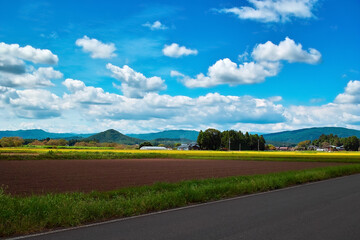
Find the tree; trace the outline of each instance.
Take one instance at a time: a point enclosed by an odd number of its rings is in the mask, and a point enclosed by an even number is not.
[[[262,134],[259,139],[259,145],[260,143],[259,148],[262,152],[263,151],[265,150],[265,148],[266,142]]]
[[[198,143],[201,149],[210,150],[216,150],[220,149],[221,143],[221,133],[219,130],[210,128],[202,132],[201,131],[198,137]]]
[[[24,141],[22,138],[18,137],[4,137],[0,139],[0,146],[3,147],[17,147],[22,146],[22,145]]]
[[[346,151],[358,151],[359,147],[359,140],[356,136],[352,136],[352,137],[345,138],[344,143],[344,147]]]
[[[140,148],[144,146],[154,146],[148,141],[146,141],[142,143],[139,145],[139,149]]]
[[[306,141],[299,142],[297,146],[297,149],[302,150],[307,150],[311,143],[311,141],[309,140],[304,140]]]
[[[267,150],[276,150],[276,147],[275,146],[271,144],[267,144],[266,147]]]
[[[48,140],[46,144],[48,145],[57,146],[65,146],[69,143],[64,139],[52,139]]]
[[[321,145],[322,148],[329,148],[331,146],[330,143],[329,143],[325,141],[326,142],[322,142]]]
[[[228,149],[229,147],[229,138],[230,140],[230,149],[228,150],[239,150],[239,144],[240,142],[239,133],[234,130],[231,130],[227,131],[223,131],[221,134],[221,147],[224,148]]]
[[[204,133],[202,132],[204,131],[200,130],[197,140],[197,142],[200,147],[200,149],[204,149],[203,145],[202,147]]]

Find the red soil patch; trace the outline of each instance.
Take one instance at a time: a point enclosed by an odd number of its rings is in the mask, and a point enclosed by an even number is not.
[[[38,194],[50,192],[70,192],[77,191],[88,192],[92,190],[104,191],[117,189],[123,187],[132,186],[149,185],[155,182],[175,182],[183,180],[198,179],[244,175],[262,174],[292,170],[296,170],[335,165],[341,165],[337,163],[303,162],[277,162],[255,161],[214,160],[170,159],[121,159],[117,160],[37,160],[15,161],[0,161],[0,185],[6,185],[5,191],[14,194],[29,194],[34,193]]]

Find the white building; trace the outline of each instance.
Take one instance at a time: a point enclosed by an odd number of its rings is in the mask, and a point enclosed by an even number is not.
[[[139,149],[141,150],[168,150],[168,149],[164,147],[152,146],[144,146]]]

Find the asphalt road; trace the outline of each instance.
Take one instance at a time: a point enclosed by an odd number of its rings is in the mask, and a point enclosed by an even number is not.
[[[202,240],[209,239],[220,239],[225,240],[238,239],[312,239],[330,240],[337,239],[360,239],[360,174],[351,176],[324,181],[280,190],[201,205],[155,214],[148,215],[92,226],[32,237],[27,239],[85,239],[89,240],[96,239],[128,239],[163,239],[170,240],[177,239],[185,240],[198,239]]]

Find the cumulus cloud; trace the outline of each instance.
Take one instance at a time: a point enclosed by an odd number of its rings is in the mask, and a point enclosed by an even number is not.
[[[352,81],[349,81],[345,89],[345,92],[340,94],[336,97],[335,102],[338,103],[347,104],[345,103],[354,104],[360,104],[360,81],[356,80]]]
[[[40,87],[51,86],[55,85],[50,81],[53,79],[57,79],[62,78],[63,74],[60,72],[55,70],[51,67],[41,67],[37,69],[36,69],[31,72],[26,73],[22,74],[4,73],[0,74],[0,84],[1,86],[10,87],[27,87],[25,88]]]
[[[84,121],[84,124],[95,124],[97,128],[109,126],[126,131],[144,131],[186,128],[184,129],[204,129],[211,127],[222,129],[238,129],[244,131],[258,131],[265,132],[289,130],[307,127],[322,126],[338,126],[359,128],[360,122],[360,103],[356,101],[342,101],[338,100],[319,106],[293,106],[285,107],[278,102],[282,100],[282,96],[274,96],[266,99],[249,96],[240,96],[222,95],[218,93],[210,93],[197,97],[161,95],[154,92],[147,93],[141,98],[134,98],[112,93],[105,92],[102,88],[87,86],[81,80],[67,79],[62,84],[68,88],[69,92],[60,97],[46,90],[17,90],[7,87],[0,87],[0,107],[5,108],[8,113],[12,113],[21,118],[44,119],[62,116],[66,113],[73,112],[69,116],[77,115],[81,116],[79,121]],[[359,91],[359,81],[350,81],[342,94],[356,95]]]
[[[135,71],[131,68],[125,64],[122,68],[108,63],[105,67],[112,72],[112,76],[117,79],[121,82],[120,88],[124,95],[128,97],[135,98],[139,98],[143,97],[146,93],[153,92],[158,92],[166,89],[165,81],[159,77],[156,76],[148,78],[141,73]]]
[[[150,28],[152,30],[163,30],[167,29],[167,27],[159,21],[156,21],[152,23],[148,22],[142,25],[142,26]]]
[[[217,11],[224,13],[230,13],[235,15],[241,19],[248,19],[261,22],[285,22],[289,21],[293,18],[298,18],[302,19],[311,18],[314,16],[312,12],[317,0],[258,0],[247,0],[253,7],[247,6],[236,7],[230,8],[225,8]]]
[[[206,75],[202,73],[198,74],[196,78],[192,78],[176,71],[171,71],[171,76],[182,78],[184,85],[190,88],[201,87],[211,87],[223,84],[227,84],[231,86],[237,85],[261,83],[268,77],[274,76],[278,74],[281,68],[281,61],[285,60],[291,63],[296,62],[303,62],[311,64],[315,64],[321,61],[321,53],[315,49],[310,48],[309,51],[302,50],[302,44],[297,44],[291,39],[287,37],[277,45],[276,45],[269,41],[264,44],[258,44],[253,50],[251,54],[254,61],[246,62],[239,64],[232,62],[229,58],[219,59],[216,63],[209,67]]]
[[[49,50],[47,49],[37,49],[32,47],[28,45],[24,47],[21,47],[17,44],[7,44],[1,41],[0,46],[0,72],[10,73],[15,74],[20,74],[25,73],[26,69],[26,65],[24,61],[28,61],[37,64],[58,64],[58,57]]]
[[[172,45],[165,45],[162,51],[164,55],[169,57],[178,58],[184,56],[193,55],[197,55],[198,53],[199,52],[195,49],[189,49],[184,46],[179,46],[179,44],[175,43],[170,44]]]
[[[288,108],[285,114],[288,120],[288,124],[292,126],[302,126],[300,127],[309,126],[319,126],[320,123],[323,126],[345,126],[351,124],[360,125],[360,104],[343,104],[329,103],[319,106],[292,106]]]
[[[216,63],[209,67],[207,75],[200,73],[194,78],[187,77],[183,78],[183,81],[186,86],[190,88],[201,87],[212,87],[218,85],[224,84],[228,84],[232,86],[236,85],[249,84],[253,84],[263,82],[265,78],[277,75],[280,69],[280,64],[277,62],[258,62],[260,63],[252,62],[247,62],[239,65],[233,62],[230,59],[227,58],[223,59],[219,59]]]
[[[66,79],[63,83],[71,93],[70,95],[65,93],[63,97],[68,107],[76,107],[78,103],[86,105],[108,105],[114,103],[119,103],[122,101],[120,96],[116,94],[107,93],[101,88],[97,88],[90,86],[86,86],[85,83],[79,80],[70,79]]]
[[[248,96],[239,97],[237,96],[224,96],[217,93],[210,93],[206,95],[195,98],[191,98],[186,96],[178,96],[160,95],[156,93],[148,93],[141,99],[122,97],[122,103],[103,106],[99,106],[93,105],[87,112],[95,118],[100,118],[116,120],[122,120],[126,119],[134,121],[157,119],[162,120],[167,120],[168,124],[179,125],[198,125],[207,123],[220,124],[226,124],[238,122],[249,122],[266,123],[281,122],[285,120],[283,113],[284,109],[282,105],[274,103],[266,99],[259,99]]]
[[[300,43],[296,45],[295,41],[287,37],[286,36],[285,40],[281,41],[278,46],[269,41],[263,44],[259,44],[253,49],[252,56],[254,60],[261,61],[278,61],[285,60],[291,63],[296,62],[302,62],[310,64],[315,64],[321,62],[321,54],[318,50],[311,48],[308,49],[308,51],[302,49],[302,45]]]
[[[17,90],[15,95],[9,97],[9,103],[13,108],[16,115],[21,118],[40,119],[55,117],[61,116],[62,105],[61,104],[61,99],[57,96],[49,91],[41,89],[27,89],[25,90]]]
[[[287,119],[288,126],[292,126],[294,128],[298,128],[318,126],[321,124],[321,126],[331,126],[354,127],[359,128],[358,125],[360,125],[360,81],[349,81],[345,89],[344,93],[339,94],[334,101],[329,103],[318,106],[291,106],[286,109],[284,113]]]
[[[104,59],[114,57],[117,55],[113,52],[116,50],[114,43],[109,43],[107,44],[100,41],[94,38],[90,38],[86,36],[83,36],[85,37],[76,40],[76,45],[82,48],[84,52],[89,52],[92,59],[93,58],[99,58]]]

